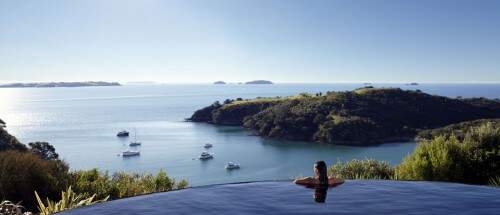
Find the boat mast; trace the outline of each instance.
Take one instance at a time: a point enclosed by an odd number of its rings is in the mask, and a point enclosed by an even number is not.
[[[137,131],[135,127],[134,130],[134,142],[137,143]]]

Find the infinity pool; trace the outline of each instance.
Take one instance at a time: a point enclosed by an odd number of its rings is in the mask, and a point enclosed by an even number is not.
[[[333,214],[459,214],[500,214],[500,189],[492,187],[436,182],[385,181],[371,180],[348,180],[342,185],[327,190],[317,189],[312,189],[296,185],[288,181],[258,182],[204,186],[169,192],[152,194],[117,200],[64,212],[63,214]]]

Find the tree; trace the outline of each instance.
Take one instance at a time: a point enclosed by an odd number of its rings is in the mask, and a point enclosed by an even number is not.
[[[226,99],[224,102],[224,104],[229,104],[234,100],[228,99]]]
[[[59,155],[55,152],[55,150],[54,146],[53,146],[47,142],[30,142],[29,145],[31,149],[30,150],[34,153],[40,156],[42,159],[47,160],[54,160],[58,159]]]
[[[16,138],[8,133],[1,125],[0,128],[0,151],[9,150],[13,150],[26,151],[27,149],[27,147],[23,144],[18,141],[17,138]]]

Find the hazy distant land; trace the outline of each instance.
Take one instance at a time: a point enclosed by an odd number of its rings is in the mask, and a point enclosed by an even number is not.
[[[269,84],[273,84],[273,82],[266,80],[252,80],[254,81],[249,81],[244,83],[244,84]],[[223,85],[228,84],[228,82],[222,81],[217,81],[213,82],[213,84],[218,85]],[[235,84],[243,84],[243,83],[244,82],[238,82]]]
[[[121,84],[117,82],[113,82],[93,81],[89,81],[87,82],[44,82],[22,83],[16,83],[0,84],[0,88],[44,88],[63,87],[85,87],[106,86],[121,86]]]
[[[255,81],[251,81],[244,83],[247,84],[273,84],[273,82],[266,80],[253,80]]]

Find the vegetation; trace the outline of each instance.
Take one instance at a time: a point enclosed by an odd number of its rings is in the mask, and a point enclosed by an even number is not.
[[[11,135],[5,130],[3,126],[0,126],[0,151],[9,150],[16,150],[23,151],[27,150],[27,147],[23,144],[18,141],[15,137]],[[4,123],[0,123],[0,124],[4,125]]]
[[[494,177],[490,179],[488,184],[491,186],[493,186],[500,187],[500,176],[496,176],[498,177]]]
[[[462,140],[465,138],[465,134],[473,129],[485,124],[490,123],[492,124],[492,126],[500,127],[500,119],[479,119],[481,120],[468,121],[460,123],[453,124],[443,127],[432,129],[423,130],[418,133],[418,138],[421,139],[431,140],[432,139],[439,136],[444,136],[446,137],[455,136],[457,139]]]
[[[394,179],[394,168],[390,166],[388,162],[384,161],[379,161],[371,159],[359,160],[355,159],[347,162],[338,162],[328,168],[329,175],[339,177],[345,179]]]
[[[55,147],[51,145],[47,142],[33,142],[28,144],[30,147],[30,151],[39,156],[40,156],[40,158],[47,160],[56,160],[60,157],[59,156],[55,151]]]
[[[465,133],[463,141],[454,136],[438,136],[431,140],[426,140],[419,144],[413,153],[405,158],[401,164],[396,169],[396,173],[401,179],[418,180],[436,180],[480,184],[487,184],[493,178],[500,176],[500,125],[489,122],[478,127],[471,128]]]
[[[21,143],[13,136],[0,127],[0,199],[6,199],[16,202],[21,202],[28,210],[33,211],[39,209],[42,214],[52,213],[65,209],[92,203],[94,199],[114,199],[148,193],[166,191],[187,187],[187,181],[183,180],[177,182],[162,170],[157,174],[142,174],[118,172],[109,177],[107,172],[103,173],[95,169],[89,170],[69,171],[69,166],[60,159],[53,146],[46,142],[37,142],[29,143],[29,147]],[[47,199],[46,203],[41,202],[39,194]],[[11,205],[6,203],[1,205],[12,209]]]
[[[439,129],[439,131],[449,131],[451,134],[436,132],[430,132],[439,136],[434,136],[429,140],[422,140],[417,147],[412,153],[405,157],[402,163],[394,167],[392,167],[386,162],[369,159],[365,160],[354,160],[346,162],[339,162],[329,167],[329,174],[348,179],[391,179],[412,180],[445,181],[475,184],[488,184],[494,186],[500,186],[500,124],[488,120],[484,120],[451,125],[446,128]],[[457,132],[448,128],[456,128],[460,131],[467,131],[463,134],[463,138],[457,138],[453,134]]]
[[[60,200],[57,203],[47,198],[46,201],[46,205],[35,190],[35,195],[37,200],[38,206],[38,210],[41,215],[47,215],[59,212],[65,210],[82,206],[94,204],[95,203],[107,201],[107,197],[101,200],[94,200],[95,194],[90,197],[84,197],[84,195],[74,193],[71,186],[66,191],[62,191]]]
[[[426,94],[419,91],[404,90],[392,88],[381,88],[365,87],[353,91],[310,94],[301,94],[297,96],[269,98],[259,98],[247,100],[226,100],[222,105],[218,102],[197,111],[189,119],[196,122],[205,122],[224,125],[239,125],[250,129],[260,136],[298,140],[314,141],[335,144],[364,145],[412,139],[416,136],[418,131],[426,129],[440,127],[454,123],[487,118],[500,118],[500,102],[483,98],[471,99],[456,99]]]
[[[58,160],[44,160],[37,155],[28,151],[22,151],[9,150],[0,152],[0,199],[7,199],[16,202],[22,201],[24,206],[31,210],[35,209],[36,201],[34,194],[35,190],[51,199],[59,199],[58,195],[60,191],[67,188],[68,184],[68,165],[62,161]]]
[[[70,173],[71,183],[76,192],[84,194],[87,196],[94,194],[99,199],[109,197],[110,199],[114,199],[143,194],[157,192],[170,191],[176,189],[181,189],[187,187],[187,181],[183,180],[177,182],[173,179],[167,176],[166,172],[162,170],[156,174],[142,174],[121,172],[117,172],[110,176],[107,172],[100,172],[96,169],[90,170],[81,170]]]
[[[9,201],[2,201],[0,204],[0,214],[3,215],[22,215],[24,210],[25,210],[23,206],[22,205],[13,203]],[[29,213],[24,213],[27,214],[31,214]]]

